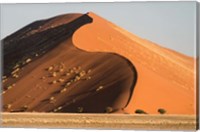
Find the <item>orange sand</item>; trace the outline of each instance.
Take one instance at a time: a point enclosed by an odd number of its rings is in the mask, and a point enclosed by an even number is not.
[[[162,47],[155,44],[151,42],[138,37],[132,34],[104,19],[92,13],[88,13],[89,16],[93,18],[93,22],[84,26],[77,30],[73,36],[73,43],[79,48],[87,51],[94,52],[99,51],[108,52],[112,52],[117,53],[125,57],[131,61],[136,68],[138,73],[138,78],[132,98],[129,104],[125,110],[129,113],[134,113],[136,109],[141,109],[149,113],[154,114],[158,114],[157,110],[160,108],[164,108],[168,114],[195,114],[196,110],[195,105],[195,73],[194,69],[195,63],[195,59],[192,58]]]

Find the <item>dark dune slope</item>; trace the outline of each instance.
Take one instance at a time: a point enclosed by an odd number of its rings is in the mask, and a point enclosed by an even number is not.
[[[3,40],[3,44],[4,44],[3,48],[4,56],[3,54],[4,66],[4,75],[8,75],[16,64],[23,65],[22,63],[28,58],[33,58],[38,57],[34,55],[37,54],[43,54],[56,46],[61,42],[67,38],[69,38],[73,33],[73,32],[81,26],[92,21],[93,20],[86,15],[84,15],[79,18],[80,14],[76,14],[72,15],[71,14],[66,16],[61,16],[49,19],[48,20],[38,21],[27,26],[13,34],[7,37]],[[60,25],[61,24],[63,25],[61,26],[56,26],[56,24]],[[57,23],[55,22],[52,20],[56,19]],[[77,18],[79,19],[72,21],[71,23],[72,20]],[[65,22],[70,22],[67,24],[63,23]],[[48,24],[49,28],[45,28]],[[53,26],[57,27],[55,30]],[[63,21],[58,21],[61,20]],[[56,30],[57,32],[54,31]]]
[[[65,15],[52,19],[39,21],[24,28],[30,29],[36,25],[39,27],[32,30],[21,30],[3,40],[4,44],[4,75],[3,79],[4,85],[3,94],[3,111],[16,112],[30,111],[43,112],[74,112],[95,113],[99,113],[119,111],[127,105],[132,94],[137,77],[136,70],[130,62],[121,56],[115,54],[98,52],[87,52],[79,49],[74,46],[71,37],[76,30],[85,24],[93,22],[91,18],[87,14],[83,15],[77,15],[74,17]],[[70,21],[67,21],[68,18],[74,18]]]

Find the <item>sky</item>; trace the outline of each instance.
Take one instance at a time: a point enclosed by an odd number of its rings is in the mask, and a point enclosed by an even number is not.
[[[1,4],[1,39],[9,35],[30,23],[37,20],[46,19],[58,15],[70,13],[86,13],[91,11],[110,21],[119,26],[136,35],[140,37],[151,41],[160,45],[177,51],[187,55],[192,56],[195,54],[196,36],[196,2],[126,2],[122,3],[78,3],[46,4]]]

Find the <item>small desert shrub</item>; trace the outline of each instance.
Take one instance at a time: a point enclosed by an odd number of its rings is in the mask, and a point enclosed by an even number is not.
[[[113,112],[113,108],[111,107],[106,107],[105,110],[106,113],[110,113]]]
[[[158,112],[161,114],[165,114],[166,112],[166,110],[161,108],[157,110],[159,111]]]
[[[148,114],[146,112],[140,109],[138,109],[134,112],[137,114]]]
[[[6,110],[11,108],[11,104],[7,104],[3,106],[4,110],[5,108]]]
[[[82,113],[84,110],[84,108],[82,107],[78,107],[78,113]]]

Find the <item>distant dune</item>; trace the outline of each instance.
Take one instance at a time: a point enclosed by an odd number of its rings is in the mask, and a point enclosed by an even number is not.
[[[194,69],[195,63],[195,59],[179,53],[170,49],[167,49],[144,39],[138,37],[130,33],[93,13],[91,12],[85,14],[68,14],[32,23],[18,31],[3,39],[4,49],[4,72],[3,83],[4,89],[2,94],[3,100],[3,110],[7,112],[23,112],[27,111],[46,112],[95,113],[135,113],[136,110],[142,110],[146,113],[151,114],[159,114],[158,109],[164,109],[167,114],[195,114],[195,73]]]

